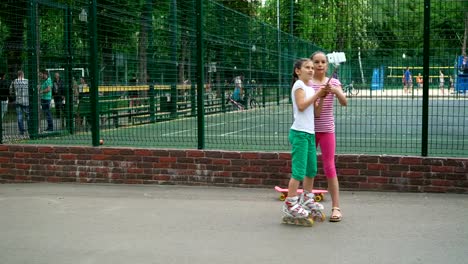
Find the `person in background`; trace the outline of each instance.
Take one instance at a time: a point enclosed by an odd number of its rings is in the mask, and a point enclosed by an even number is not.
[[[440,69],[439,74],[439,87],[443,96],[444,93],[444,78],[445,78],[443,73]]]
[[[65,118],[64,111],[64,103],[63,105],[64,97],[64,84],[58,72],[56,72],[54,76],[53,86],[53,90],[52,92],[54,101],[56,116],[57,117],[62,121],[62,127],[64,124],[64,116]]]
[[[40,77],[42,81],[39,91],[41,99],[41,107],[46,118],[47,122],[47,128],[44,130],[48,132],[53,131],[53,122],[52,115],[50,109],[50,105],[52,97],[52,89],[53,85],[48,72],[48,71],[44,69],[40,71]]]
[[[89,95],[89,91],[86,91],[88,86],[84,77],[80,77],[80,84],[78,86],[78,100],[84,97]]]
[[[404,73],[404,93],[407,94],[409,92],[408,89],[412,89],[412,75],[409,69],[409,67],[406,67],[406,69]]]
[[[239,102],[241,100],[243,85],[243,75],[239,75],[234,78],[235,90],[234,88],[233,98],[234,100]]]
[[[9,93],[10,95],[9,88],[7,82],[5,78],[5,73],[1,72],[3,73],[0,73],[0,103],[1,115],[2,121],[8,109],[8,99]]]
[[[461,65],[460,66],[460,73],[463,74],[468,74],[468,56],[466,55],[464,55],[462,61]]]
[[[449,91],[452,95],[454,92],[454,80],[452,75],[450,75],[449,79],[449,83],[450,87],[449,86]]]
[[[26,123],[29,124],[29,85],[28,80],[24,78],[24,73],[21,69],[17,73],[17,78],[11,83],[10,88],[10,94],[15,96],[17,119],[18,127],[20,135],[24,135],[26,131],[24,124],[24,119],[26,119]]]
[[[329,221],[334,222],[338,222],[342,220],[342,216],[339,199],[339,185],[335,163],[335,152],[336,148],[334,112],[334,99],[337,98],[341,106],[347,106],[347,100],[342,90],[341,83],[336,79],[327,77],[326,75],[328,68],[328,59],[324,52],[319,51],[314,53],[310,57],[313,63],[314,70],[314,74],[309,85],[317,92],[321,91],[324,87],[329,91],[324,99],[322,111],[320,115],[315,117],[315,129],[316,147],[320,149],[324,172],[327,179],[328,187],[332,200],[332,212]]]
[[[418,73],[417,78],[416,76],[417,88],[418,90],[423,88],[423,79],[421,73]]]

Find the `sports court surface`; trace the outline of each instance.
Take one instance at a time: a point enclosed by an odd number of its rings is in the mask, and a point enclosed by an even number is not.
[[[415,91],[414,95],[402,95],[400,90],[376,91],[371,95],[362,91],[359,96],[348,98],[348,107],[336,107],[337,153],[363,154],[374,154],[421,155],[422,133],[422,91]],[[289,151],[288,132],[292,122],[292,113],[291,106],[286,99],[277,104],[271,103],[259,108],[215,114],[205,116],[205,149],[213,149],[257,151]],[[442,96],[433,93],[429,99],[428,140],[429,156],[447,156],[464,157],[468,155],[468,108],[466,108],[468,97],[464,94]],[[188,117],[151,124],[132,126],[114,129],[101,130],[101,137],[105,142],[104,146],[116,146],[197,149],[197,117]],[[78,145],[91,145],[91,131],[65,136],[49,137],[34,141],[28,140],[23,143],[36,143]]]

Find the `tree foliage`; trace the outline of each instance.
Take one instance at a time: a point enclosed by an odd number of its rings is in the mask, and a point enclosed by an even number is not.
[[[363,52],[363,57],[401,58],[402,53],[413,58],[422,58],[424,31],[423,22],[424,0],[217,0],[205,0],[206,12],[207,63],[223,61],[225,69],[247,69],[252,66],[271,68],[278,64],[278,56],[266,50],[277,50],[276,38],[281,35],[282,49],[294,47],[291,43],[302,39],[328,51],[338,50],[355,52],[359,47]],[[123,58],[128,65],[129,76],[144,82],[152,76],[147,76],[148,71],[157,72],[152,78],[160,81],[190,79],[193,71],[195,34],[195,1],[169,0],[165,1],[143,0],[134,1],[122,0],[99,0],[98,5],[98,40],[102,77],[102,82],[116,82],[119,71],[118,58]],[[466,1],[431,1],[431,58],[437,63],[459,54],[464,41]],[[28,23],[28,0],[5,0],[0,3],[0,43],[3,47],[1,56],[7,64],[10,74],[24,66],[27,47]],[[65,24],[65,12],[54,7],[39,5],[39,45],[43,66],[49,67],[58,66],[63,62],[66,53],[64,44]],[[60,4],[70,6],[72,13],[72,45],[75,64],[85,65],[87,61],[89,34],[86,24],[78,19],[78,15],[90,2],[82,0],[56,0]],[[300,50],[301,46],[295,45],[294,49]],[[278,35],[277,28],[282,31]]]

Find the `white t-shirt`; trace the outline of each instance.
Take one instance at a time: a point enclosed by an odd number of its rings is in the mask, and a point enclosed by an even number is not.
[[[23,78],[18,78],[13,81],[10,88],[11,89],[15,92],[16,100],[16,104],[19,104],[24,106],[28,106],[29,104],[29,87],[28,80]]]
[[[314,95],[316,93],[312,87],[308,86],[301,80],[297,80],[294,84],[292,90],[291,95],[293,106],[294,121],[291,127],[291,129],[298,131],[306,132],[311,134],[315,134],[314,115],[314,108],[313,103],[303,111],[299,111],[297,105],[295,95],[296,89],[303,89],[305,93],[305,98],[306,100]]]

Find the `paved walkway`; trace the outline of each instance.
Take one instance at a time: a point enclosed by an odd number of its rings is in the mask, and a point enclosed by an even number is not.
[[[318,223],[310,228],[285,225],[280,224],[281,215],[278,194],[271,189],[256,189],[200,187],[53,184],[2,184],[0,188],[0,264],[93,264],[121,264],[171,263],[184,264],[234,263],[257,264],[291,263],[362,264],[377,263],[402,264],[411,263],[438,264],[442,263],[459,264],[466,263],[468,256],[468,195],[365,192],[342,192],[342,206],[345,219],[340,223]],[[324,204],[329,212],[330,198],[326,195]]]

